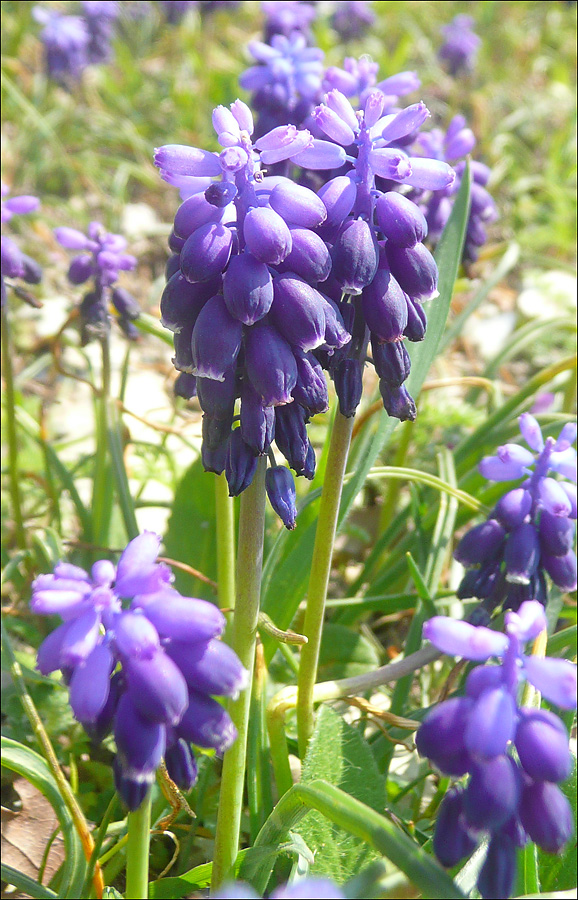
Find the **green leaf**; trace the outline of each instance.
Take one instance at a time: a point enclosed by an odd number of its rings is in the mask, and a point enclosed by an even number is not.
[[[321,709],[303,766],[302,783],[306,784],[321,779],[336,786],[378,812],[383,810],[385,803],[385,782],[378,769],[370,749],[358,730],[346,723],[341,716],[325,704]],[[312,874],[329,876],[340,885],[359,871],[362,866],[376,858],[376,853],[357,837],[349,834],[316,811],[311,811],[294,830],[300,833],[314,854],[315,860],[312,870]]]
[[[20,872],[8,865],[1,864],[1,874],[2,880],[8,884],[15,886],[18,890],[25,893],[31,897],[40,900],[57,900],[58,895],[49,888],[38,883],[28,876]]]
[[[381,661],[376,647],[363,636],[344,626],[330,623],[326,623],[324,627],[319,658],[318,681],[336,680],[355,676],[373,670],[379,666]]]
[[[122,894],[115,888],[111,886],[108,886],[104,888],[102,896],[103,900],[124,900],[123,894]]]
[[[61,872],[60,897],[80,898],[85,877],[86,861],[81,842],[71,816],[45,760],[36,752],[9,738],[1,737],[2,755],[2,766],[23,776],[41,792],[52,805],[59,821],[64,841],[66,853]]]
[[[212,875],[213,863],[211,862],[197,866],[178,877],[168,877],[149,883],[149,900],[179,900],[195,891],[199,891],[210,887]],[[262,859],[270,859],[272,854],[270,847],[262,847],[255,851],[251,848],[240,851],[235,861],[233,877],[237,879],[242,864],[249,853],[257,854],[262,851]]]
[[[574,837],[560,855],[552,855],[540,850],[538,852],[538,863],[540,886],[547,891],[564,891],[572,889],[576,890],[577,880],[576,840]],[[575,757],[572,775],[559,786],[568,799],[573,811],[574,819],[574,829],[576,834],[577,820],[577,763]]]
[[[215,523],[216,514],[214,477],[205,473],[199,458],[189,468],[177,486],[170,519],[164,541],[166,556],[189,565],[213,580],[217,578],[217,565]],[[175,568],[175,587],[185,595],[214,599],[215,591],[211,586],[187,573]]]

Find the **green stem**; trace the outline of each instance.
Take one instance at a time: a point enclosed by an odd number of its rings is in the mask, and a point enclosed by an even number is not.
[[[8,459],[9,490],[10,494],[16,542],[19,549],[26,549],[26,535],[22,513],[18,457],[18,442],[16,429],[14,375],[12,365],[12,351],[9,321],[6,306],[3,306],[1,317],[1,325],[2,371],[5,389],[4,419],[6,428]]]
[[[334,420],[326,467],[326,473],[321,498],[308,591],[303,631],[309,642],[302,647],[298,683],[297,721],[300,757],[304,757],[314,726],[313,693],[317,672],[327,592],[344,477],[355,417],[346,418],[337,412]]]
[[[132,900],[145,900],[148,896],[148,881],[150,834],[151,802],[152,791],[150,789],[138,809],[128,814],[128,830],[126,868],[126,897]]]
[[[249,673],[249,684],[252,684],[260,595],[265,517],[265,476],[267,461],[263,456],[259,461],[252,484],[242,494],[240,507],[236,601],[233,621],[232,646],[242,663]],[[212,881],[213,890],[232,877],[234,863],[238,850],[246,763],[248,724],[251,696],[251,690],[247,689],[241,693],[240,697],[229,704],[229,712],[237,731],[237,739],[224,756],[216,834]]]
[[[229,496],[228,486],[225,474],[215,476],[217,559],[218,602],[221,609],[234,609],[235,605],[235,533],[234,508],[232,500]]]
[[[108,446],[109,404],[111,380],[111,369],[108,336],[101,340],[102,365],[101,388],[95,399],[96,412],[95,433],[96,446],[95,451],[95,465],[93,481],[92,504],[92,511],[94,532],[93,537],[96,544],[102,546],[108,546],[108,527],[110,519],[110,473],[108,463]]]
[[[285,731],[285,707],[278,711],[275,709],[267,718],[271,759],[278,794],[281,798],[293,785],[293,780],[289,762],[287,741]]]
[[[448,900],[457,900],[464,897],[451,878],[423,849],[394,823],[340,789],[321,780],[295,785],[281,799],[259,834],[253,848],[278,846],[283,838],[304,816],[311,809],[315,809],[337,825],[357,837],[387,858],[410,878],[411,882],[427,897]],[[275,860],[270,858],[261,864],[251,883],[260,894],[265,890]]]

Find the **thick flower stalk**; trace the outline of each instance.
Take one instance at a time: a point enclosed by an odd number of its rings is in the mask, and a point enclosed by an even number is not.
[[[113,0],[83,0],[82,9],[90,37],[90,42],[88,46],[88,63],[97,64],[110,61],[112,54],[112,48],[111,44],[114,32],[114,26],[119,14],[118,3]]]
[[[447,25],[442,27],[441,31],[445,39],[439,50],[438,56],[448,67],[450,73],[454,76],[472,71],[475,65],[477,55],[481,41],[480,37],[473,31],[474,20],[469,16],[459,14]]]
[[[567,660],[526,656],[522,645],[535,639],[547,626],[543,607],[536,601],[525,601],[517,611],[506,614],[506,634],[446,617],[434,617],[424,625],[424,636],[443,652],[484,663],[494,657],[502,663],[476,666],[467,677],[465,696],[446,700],[429,713],[415,736],[418,753],[429,758],[444,774],[458,778],[469,775],[466,785],[457,784],[447,792],[438,814],[433,845],[436,856],[444,866],[452,867],[471,854],[484,834],[489,837],[488,853],[476,885],[483,898],[510,897],[515,882],[517,850],[530,840],[548,852],[558,853],[573,835],[573,814],[569,803],[557,784],[567,778],[573,768],[566,727],[552,711],[518,706],[519,686],[527,680],[551,703],[568,710],[576,706],[576,667]]]
[[[318,900],[344,900],[345,894],[330,879],[310,877],[276,888],[269,896],[270,900],[307,900],[314,897]],[[260,900],[260,896],[247,883],[237,882],[225,886],[216,893],[211,895],[214,900]]]
[[[474,150],[476,142],[475,137],[463,116],[457,115],[451,121],[446,132],[440,129],[434,129],[430,132],[419,135],[413,148],[416,154],[442,160],[455,166],[457,177],[455,183],[444,190],[430,192],[413,192],[412,199],[422,207],[428,226],[428,241],[435,246],[439,240],[451,213],[454,201],[461,184],[461,179],[465,166],[464,157]],[[497,220],[499,214],[495,202],[486,187],[492,171],[483,163],[474,160],[470,164],[472,178],[471,191],[471,203],[462,259],[467,263],[474,262],[478,258],[479,248],[487,241],[487,226]]]
[[[233,651],[218,639],[226,622],[218,608],[205,600],[182,597],[172,586],[172,574],[166,565],[156,562],[161,539],[152,532],[145,532],[130,542],[115,567],[108,559],[95,562],[90,573],[65,561],[58,563],[53,574],[41,575],[32,584],[31,610],[39,615],[59,615],[63,621],[39,646],[37,666],[43,676],[60,669],[70,689],[70,702],[74,715],[94,740],[100,741],[112,729],[118,749],[114,768],[116,788],[130,810],[140,807],[163,757],[171,779],[184,790],[190,790],[196,779],[196,765],[190,744],[223,753],[237,737],[228,714],[214,696],[235,696],[246,687],[247,674]]]
[[[287,33],[274,33],[267,43],[260,41],[251,41],[247,47],[256,63],[240,75],[240,86],[252,93],[251,106],[259,113],[254,134],[261,136],[272,129],[289,123],[298,126],[303,124],[321,95],[324,52],[318,48],[308,46],[306,36],[298,29]],[[308,16],[310,12],[316,13],[312,7],[297,2],[295,6],[300,16]],[[283,5],[276,0],[272,5],[279,8]]]
[[[21,250],[12,238],[1,235],[1,301],[3,307],[6,299],[6,291],[5,278],[12,279],[20,279],[29,284],[38,284],[42,277],[42,271],[39,265]],[[31,195],[21,195],[9,198],[9,187],[2,182],[1,189],[1,221],[3,225],[11,220],[14,215],[21,215],[36,211],[40,204],[39,198]]]
[[[83,346],[95,339],[104,339],[109,333],[110,325],[109,304],[115,308],[120,327],[128,338],[134,339],[138,334],[134,321],[140,315],[140,308],[135,298],[123,288],[116,285],[120,272],[133,270],[136,265],[136,258],[126,252],[127,242],[123,236],[107,232],[99,222],[91,222],[86,234],[69,227],[56,228],[54,232],[57,241],[68,250],[82,251],[72,260],[68,270],[68,279],[75,287],[92,281],[91,289],[84,295],[80,305],[81,338]]]
[[[327,216],[325,205],[315,193],[282,177],[266,178],[260,168],[302,154],[329,154],[335,163],[345,160],[344,150],[329,142],[315,141],[309,133],[290,126],[278,127],[252,144],[253,121],[249,107],[237,99],[229,109],[218,107],[212,117],[222,151],[218,153],[172,144],[156,150],[155,161],[165,179],[191,193],[176,213],[170,244],[175,253],[168,270],[170,277],[161,301],[162,323],[175,333],[175,368],[196,378],[196,388],[203,413],[203,460],[206,470],[226,473],[231,495],[241,494],[252,481],[259,456],[269,455],[273,464],[267,473],[267,491],[271,503],[288,528],[295,527],[295,490],[290,470],[275,464],[271,449],[272,440],[297,474],[313,478],[316,459],[305,428],[310,416],[328,409],[328,394],[324,375],[314,352],[320,348],[333,353],[351,340],[336,304],[318,289],[331,272],[331,256],[323,240],[313,231]]]
[[[40,36],[45,52],[45,62],[47,73],[51,78],[66,85],[72,82],[78,81],[89,62],[89,47],[92,40],[87,22],[81,16],[62,15],[51,12],[41,7],[34,7],[33,11],[34,19],[45,27]]]
[[[489,615],[501,604],[506,609],[517,610],[524,600],[538,600],[545,605],[548,599],[547,574],[561,591],[574,591],[577,583],[577,559],[573,549],[576,527],[576,452],[572,445],[576,438],[577,428],[573,423],[564,426],[557,440],[553,438],[544,439],[536,419],[528,412],[519,418],[521,434],[530,449],[517,444],[507,444],[498,448],[497,455],[485,457],[478,468],[484,477],[497,482],[524,479],[521,485],[511,488],[498,502],[486,521],[467,532],[461,540],[455,552],[455,558],[468,569],[458,589],[458,596],[463,599],[473,597],[480,599],[482,604],[476,615]]]
[[[451,186],[456,174],[445,161],[412,156],[403,148],[430,114],[422,102],[399,111],[387,112],[391,98],[386,81],[380,87],[366,92],[362,108],[356,111],[344,93],[334,88],[312,114],[317,128],[334,142],[334,153],[341,146],[347,164],[318,191],[328,214],[319,232],[332,249],[333,268],[326,287],[340,311],[353,340],[343,349],[320,357],[334,379],[342,415],[353,416],[361,399],[363,370],[370,341],[373,363],[380,379],[380,389],[387,414],[403,420],[415,420],[415,404],[404,385],[410,371],[410,360],[403,341],[420,341],[425,336],[426,316],[421,303],[437,296],[437,265],[423,243],[428,227],[421,210],[397,189],[402,185],[421,190],[444,190]],[[329,152],[311,148],[291,157],[292,161],[305,168],[322,169],[336,168]],[[399,90],[408,72],[389,80]]]

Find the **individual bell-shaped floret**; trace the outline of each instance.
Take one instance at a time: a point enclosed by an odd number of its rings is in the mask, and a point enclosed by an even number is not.
[[[192,335],[192,352],[194,364],[193,375],[223,381],[227,372],[233,368],[241,346],[242,332],[242,323],[230,315],[222,295],[218,294],[209,300],[203,307],[197,319]]]
[[[483,762],[478,762],[473,766],[471,776],[464,795],[464,810],[467,821],[473,828],[494,830],[505,824],[515,814],[520,797],[521,787],[521,776],[513,760],[504,754]]]
[[[150,659],[142,659],[131,657],[122,661],[126,676],[129,696],[134,707],[141,717],[149,721],[169,725],[175,725],[180,721],[188,703],[188,693],[185,679],[178,668],[161,648]]]
[[[271,406],[264,406],[259,396],[249,380],[244,378],[241,391],[240,426],[244,442],[258,455],[264,455],[274,438],[275,426],[275,409]]]
[[[429,757],[438,768],[447,775],[460,776],[469,771],[473,761],[465,745],[464,736],[473,704],[469,698],[453,698],[440,704],[429,712],[416,734],[416,746],[420,755]]]
[[[381,342],[372,335],[371,341],[373,362],[378,376],[391,386],[398,387],[402,385],[410,374],[411,362],[409,355],[402,341],[386,342]]]
[[[556,516],[545,509],[541,511],[539,526],[539,539],[542,552],[550,556],[564,556],[573,548],[576,528],[575,522],[568,518]]]
[[[454,557],[465,566],[470,566],[485,562],[495,557],[501,549],[506,535],[505,528],[495,519],[490,519],[471,529],[463,536],[454,553]]]
[[[384,379],[380,379],[379,387],[385,410],[392,417],[397,418],[401,421],[415,421],[417,414],[416,404],[405,386],[395,387],[390,386]]]
[[[274,278],[273,282],[274,296],[270,317],[277,330],[292,346],[304,351],[309,351],[317,348],[325,342],[326,322],[323,299],[317,291],[301,278],[291,273],[285,273]]]
[[[333,275],[345,294],[359,294],[371,283],[376,273],[378,264],[378,246],[373,232],[368,222],[361,218],[357,218],[347,222],[342,226],[334,244],[332,252],[333,260]]]
[[[522,824],[531,839],[542,849],[550,853],[558,853],[568,843],[574,832],[574,825],[572,809],[568,800],[557,785],[546,781],[528,781],[524,787],[521,798],[519,813]]]
[[[508,743],[513,739],[516,729],[516,722],[517,714],[515,702],[509,690],[500,685],[483,691],[475,703],[467,723],[464,738],[465,745],[472,756],[477,759],[488,760],[506,753]]]
[[[239,496],[252,482],[257,466],[257,457],[252,448],[247,445],[243,439],[241,429],[236,427],[231,433],[229,440],[225,470],[229,491],[231,497]]]
[[[532,508],[532,496],[530,492],[524,488],[516,488],[506,493],[498,502],[494,510],[494,517],[508,530],[513,530],[522,524],[530,513]]]
[[[290,404],[277,407],[275,411],[275,441],[279,449],[290,465],[298,474],[302,473],[306,462],[309,445],[306,425],[307,417],[304,409],[295,402]]]
[[[433,847],[436,857],[444,867],[450,868],[456,865],[463,859],[470,856],[476,847],[478,842],[468,826],[463,813],[463,789],[456,785],[447,792],[438,811],[433,840]]]
[[[350,358],[345,358],[338,363],[333,372],[333,377],[335,388],[339,401],[340,414],[348,418],[355,415],[363,393],[363,365],[358,359]]]
[[[88,725],[95,723],[105,707],[109,696],[110,688],[110,677],[114,664],[112,653],[106,643],[102,642],[93,649],[84,662],[75,667],[70,683],[70,703],[76,718],[81,722]]]
[[[206,415],[216,418],[232,422],[237,391],[236,371],[232,368],[225,372],[223,380],[219,381],[211,378],[197,377],[197,390],[201,407]]]
[[[527,522],[519,526],[509,535],[505,546],[504,557],[506,568],[506,580],[512,583],[528,584],[538,565],[540,557],[540,547],[536,528],[533,523]]]
[[[202,748],[213,748],[220,754],[224,753],[236,738],[237,733],[228,713],[217,701],[200,692],[192,690],[189,693],[189,705],[175,730],[178,736]]]
[[[178,739],[166,748],[164,759],[168,775],[171,779],[182,791],[186,792],[190,791],[196,782],[198,774],[197,764],[195,758],[186,742],[182,739]]]
[[[269,270],[265,264],[259,261],[248,251],[232,258],[223,279],[223,294],[227,308],[232,317],[247,325],[252,325],[268,313],[273,301],[273,283]]]
[[[494,898],[507,898],[511,896],[514,889],[517,870],[517,860],[518,850],[516,845],[509,836],[499,831],[493,835],[490,841],[486,857],[478,878],[477,887],[483,900],[494,900]]]
[[[291,251],[292,247],[291,233],[284,219],[273,209],[266,207],[254,207],[249,210],[244,220],[243,233],[248,249],[256,259],[269,265],[277,265],[285,259]]]
[[[380,341],[388,342],[401,340],[408,323],[408,308],[405,295],[398,282],[389,269],[385,256],[381,254],[379,267],[376,275],[372,282],[362,292],[362,306],[365,320],[371,332]]]
[[[231,229],[219,223],[208,223],[201,226],[188,237],[180,254],[180,269],[185,278],[191,282],[203,282],[208,281],[223,272],[230,258],[233,246],[233,234]]]
[[[225,625],[224,617],[220,610],[213,604],[200,599],[181,596],[175,589],[167,588],[156,593],[139,595],[133,602],[133,607],[142,607],[146,616],[153,624],[161,637],[193,642],[206,641],[221,634]]]
[[[274,326],[266,321],[260,320],[247,331],[244,339],[246,372],[252,385],[265,407],[275,406],[292,402],[292,391],[297,381],[297,367],[291,347]]]
[[[386,246],[387,256],[391,271],[405,293],[414,300],[427,301],[437,296],[438,270],[434,258],[424,245],[419,243],[412,247],[398,247],[388,242]]]
[[[574,550],[570,550],[562,556],[553,556],[543,553],[540,561],[556,585],[564,592],[570,592],[576,590],[577,584],[577,559]]]
[[[143,718],[136,709],[129,694],[125,692],[120,699],[117,710],[114,734],[122,770],[125,777],[150,784],[164,754],[166,743],[166,730],[164,725]]]
[[[310,415],[326,412],[329,404],[327,383],[320,364],[312,353],[305,353],[295,349],[295,359],[297,367],[297,382],[292,392],[295,401],[305,408]]]
[[[408,318],[407,324],[403,335],[412,342],[418,342],[423,340],[425,336],[427,324],[427,317],[425,311],[419,302],[413,300],[405,294],[406,298]]]
[[[173,392],[176,397],[180,397],[185,400],[189,400],[197,395],[197,378],[191,374],[183,372],[180,372],[173,385]]]
[[[519,722],[517,728],[515,742],[520,761],[525,771],[532,778],[538,781],[560,782],[566,779],[570,774],[572,767],[572,758],[568,744],[568,734],[562,721],[550,711],[543,709],[521,709]]]
[[[187,644],[179,641],[170,641],[165,650],[182,672],[190,688],[209,695],[222,695],[236,697],[247,685],[248,674],[231,648],[221,640],[214,639],[206,643]]]
[[[285,221],[302,228],[315,228],[323,223],[327,216],[327,211],[322,199],[311,190],[301,185],[293,183],[288,179],[283,179],[276,184],[269,197],[269,204]]]
[[[426,238],[428,230],[426,219],[418,206],[405,196],[397,192],[387,192],[378,197],[375,208],[377,222],[386,239],[396,246],[401,247],[412,247],[421,242]]]
[[[296,525],[296,491],[293,477],[289,469],[283,466],[277,466],[266,469],[266,492],[272,507],[279,516],[288,530],[293,530]]]
[[[311,284],[325,281],[331,272],[332,264],[331,256],[328,247],[321,237],[314,232],[306,228],[293,227],[291,231],[292,241],[292,249],[286,258],[284,264],[286,269],[298,275]]]
[[[325,183],[319,191],[318,197],[324,202],[327,217],[324,224],[329,227],[339,226],[347,217],[353,208],[357,194],[357,188],[355,183],[348,175],[336,177]]]

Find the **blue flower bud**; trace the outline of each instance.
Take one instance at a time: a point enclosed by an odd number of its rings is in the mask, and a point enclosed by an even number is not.
[[[140,779],[127,777],[124,773],[122,766],[118,758],[115,758],[113,762],[113,768],[115,787],[123,802],[129,811],[135,811],[140,807],[146,796],[154,779],[152,774],[140,777]]]
[[[232,258],[223,279],[223,292],[226,305],[229,312],[234,318],[247,325],[252,325],[268,313],[273,301],[273,283],[267,266],[263,263],[258,261],[251,253],[246,252]]]
[[[244,442],[258,455],[264,455],[274,438],[275,426],[275,412],[273,407],[264,407],[260,399],[252,385],[248,380],[244,380],[241,391],[240,428]]]
[[[197,377],[197,388],[200,404],[203,411],[209,417],[225,420],[231,425],[234,412],[235,401],[237,396],[237,384],[234,370],[230,369],[226,372],[222,381],[217,381],[210,378]]]
[[[74,258],[70,264],[67,275],[69,281],[74,285],[79,285],[83,284],[90,278],[93,273],[93,268],[92,257],[87,254],[83,254]]]
[[[84,662],[75,667],[70,683],[70,703],[75,716],[81,723],[95,723],[107,703],[110,689],[110,677],[114,664],[112,653],[106,643],[100,643],[93,649]]]
[[[213,206],[218,208],[223,209],[237,197],[237,187],[231,182],[221,181],[223,182],[214,182],[205,190],[204,195],[206,201]]]
[[[195,758],[186,742],[182,739],[179,739],[166,749],[164,757],[168,775],[175,784],[183,791],[187,792],[192,789],[196,782],[198,774],[197,764]]]
[[[151,622],[143,615],[141,610],[136,611],[124,611],[114,618],[114,635],[115,647],[122,656],[143,659],[150,659],[155,655],[161,645],[158,634]]]
[[[168,281],[176,272],[180,272],[180,252],[178,253],[173,253],[167,261],[165,268],[165,279]]]
[[[222,218],[222,211],[207,201],[206,197],[200,192],[189,197],[180,205],[175,214],[174,223],[174,233],[180,238],[185,240],[193,234],[198,228],[211,222],[216,223]],[[217,185],[212,185],[212,187],[217,187]]]
[[[472,761],[464,742],[464,734],[473,705],[469,698],[453,698],[440,704],[429,712],[417,732],[415,738],[416,746],[419,754],[430,758],[441,771],[448,775],[461,776],[470,770]]]
[[[388,192],[378,197],[375,208],[378,225],[386,238],[393,244],[400,247],[411,247],[425,239],[428,231],[426,219],[417,205],[403,195],[397,192]]]
[[[136,711],[148,721],[169,725],[176,725],[180,720],[187,706],[188,694],[186,683],[179,669],[163,650],[159,650],[150,658],[127,657],[124,661],[124,667],[128,688],[128,694]]]
[[[351,358],[345,358],[338,363],[333,373],[333,377],[335,388],[339,401],[339,408],[341,415],[349,418],[355,415],[363,393],[363,365],[359,360]]]
[[[207,223],[194,231],[187,239],[180,255],[180,266],[182,274],[189,282],[204,282],[210,280],[224,271],[230,258],[233,246],[233,233],[228,227],[217,223]]]
[[[270,313],[270,317],[279,332],[291,345],[304,351],[312,350],[324,343],[326,327],[325,305],[319,293],[305,281],[292,273],[287,273],[275,277],[273,281],[274,297]]]
[[[114,734],[123,775],[128,778],[140,781],[152,781],[152,777],[159,765],[164,754],[166,743],[166,730],[164,725],[143,718],[137,711],[129,694],[125,693],[121,697],[118,704],[115,725]]]
[[[576,707],[576,681],[577,677],[576,666],[567,660],[554,658],[541,658],[534,656],[524,656],[523,661],[523,670],[526,677],[548,701],[557,705],[564,709],[571,709]]]
[[[275,441],[279,449],[293,469],[300,475],[303,470],[307,456],[309,444],[306,425],[307,418],[304,409],[295,402],[290,404],[277,407],[275,411]]]
[[[533,523],[527,522],[519,526],[509,534],[505,547],[504,556],[506,568],[506,580],[513,583],[528,584],[537,567],[540,557],[540,549],[537,531]]]
[[[292,225],[302,228],[315,228],[324,222],[327,216],[327,211],[322,199],[311,190],[288,179],[284,179],[275,185],[269,197],[269,204],[284,220]]]
[[[176,397],[180,397],[183,399],[188,400],[196,396],[197,390],[197,384],[196,377],[191,374],[184,372],[180,372],[173,385],[173,392]]]
[[[63,667],[74,667],[85,662],[96,646],[100,636],[100,626],[101,618],[96,609],[90,607],[78,615],[72,622],[63,639],[61,653],[61,663]]]
[[[122,288],[116,288],[112,289],[111,298],[113,304],[121,316],[130,320],[134,320],[138,318],[141,312],[141,309],[137,301],[129,292]]]
[[[166,651],[182,672],[190,689],[205,694],[230,696],[234,698],[247,687],[248,674],[231,648],[221,640],[213,639],[206,643],[189,644],[178,641],[172,641],[167,644]]]
[[[401,386],[410,374],[411,360],[402,341],[388,342],[380,342],[373,334],[371,339],[372,347],[372,357],[377,374],[389,385],[395,387]]]
[[[500,657],[504,654],[508,646],[508,638],[503,634],[482,626],[475,626],[466,621],[453,619],[442,616],[434,616],[425,623],[423,629],[423,636],[443,652],[475,661],[486,661],[492,656]]]
[[[323,202],[327,212],[327,217],[325,223],[328,226],[338,226],[345,220],[353,208],[357,194],[357,189],[356,185],[349,176],[343,175],[332,179],[322,186],[318,195]]]
[[[216,701],[201,693],[191,690],[189,694],[189,705],[176,729],[176,733],[187,741],[203,748],[214,748],[220,755],[233,743],[237,735],[236,729],[225,709]]]
[[[332,250],[333,264],[333,274],[343,291],[349,294],[360,294],[365,287],[371,283],[376,273],[378,264],[378,248],[376,240],[370,225],[364,220],[360,218],[348,221],[341,228]]]
[[[577,561],[575,551],[569,550],[564,556],[551,556],[543,552],[541,559],[542,564],[556,585],[564,592],[570,592],[576,590],[577,584]]]
[[[155,594],[142,594],[135,599],[134,604],[143,608],[147,617],[153,624],[161,637],[193,642],[206,641],[221,634],[225,624],[224,616],[214,604],[197,598],[183,597],[170,587]]]
[[[408,310],[408,322],[403,334],[412,342],[418,342],[424,339],[427,325],[427,317],[425,311],[419,302],[413,300],[406,295],[406,299]]]
[[[494,510],[494,516],[508,530],[513,530],[523,523],[526,518],[530,513],[532,508],[532,496],[530,492],[523,488],[517,488],[506,493],[498,502]]]
[[[535,842],[540,848],[550,853],[559,853],[571,838],[574,832],[574,819],[571,806],[567,798],[557,786],[550,782],[529,782],[524,788],[521,799],[519,813],[520,819],[531,840]]]
[[[437,295],[438,270],[434,258],[424,245],[419,243],[412,247],[398,247],[388,242],[386,246],[387,257],[392,273],[403,290],[413,300],[430,300]]]
[[[495,519],[490,519],[471,529],[463,536],[454,552],[455,559],[467,567],[486,562],[495,558],[502,548],[506,534],[502,525]]]
[[[310,416],[325,412],[329,407],[327,383],[321,366],[315,357],[310,353],[306,353],[296,350],[295,357],[298,375],[297,382],[293,391],[294,400],[306,409]]]
[[[444,867],[450,868],[456,865],[467,856],[470,856],[477,845],[477,840],[469,830],[463,814],[463,790],[458,787],[453,787],[446,793],[438,812],[433,840],[433,849],[437,858]]]
[[[480,599],[485,599],[491,596],[501,576],[500,566],[501,560],[496,561],[491,561],[482,565],[479,569],[470,569],[466,573],[456,592],[459,599],[466,599],[472,597]]]
[[[217,281],[212,281],[207,284],[192,284],[185,279],[179,269],[170,278],[164,288],[160,303],[161,323],[168,330],[178,333],[186,324],[190,325],[191,332],[199,313],[204,305],[218,290]]]
[[[408,323],[408,307],[406,297],[402,289],[389,270],[385,256],[381,254],[380,265],[372,282],[362,292],[362,305],[364,317],[368,327],[378,340],[388,342],[401,340]]]
[[[574,522],[567,518],[552,515],[548,510],[544,509],[541,514],[539,525],[539,535],[540,545],[542,552],[549,556],[564,556],[573,548],[576,527]]]
[[[233,419],[232,411],[230,417],[225,418],[212,416],[205,414],[202,421],[202,428],[203,448],[207,448],[210,451],[217,451],[224,446],[223,467],[226,465],[226,456]],[[216,458],[220,463],[220,453]],[[208,467],[208,470],[213,471],[214,469]]]
[[[401,421],[415,421],[417,415],[416,404],[404,385],[400,387],[391,387],[382,379],[380,379],[379,387],[385,410],[392,417],[398,418]]]
[[[252,207],[246,215],[243,228],[244,237],[249,250],[258,261],[271,265],[276,265],[282,262],[291,251],[292,247],[291,233],[285,221],[275,210],[265,207]]]
[[[473,828],[495,830],[507,822],[516,812],[521,793],[520,774],[515,763],[509,756],[501,755],[485,762],[475,764],[464,796],[464,810],[467,821]]]
[[[180,237],[175,234],[174,229],[172,229],[169,235],[168,242],[169,249],[174,253],[178,253],[179,255],[185,243],[186,239]]]
[[[478,699],[486,691],[493,690],[503,685],[504,679],[504,674],[502,666],[486,666],[480,665],[471,670],[466,679],[466,694],[473,699]]]
[[[287,270],[295,273],[310,283],[316,283],[325,281],[331,272],[332,262],[330,254],[326,244],[316,233],[306,228],[291,228],[292,244],[292,250],[285,259],[284,266]]]
[[[288,530],[293,530],[296,526],[296,492],[293,477],[289,469],[283,466],[277,466],[266,469],[266,491],[272,507],[279,516]]]
[[[543,709],[521,709],[515,740],[517,752],[523,767],[529,776],[538,781],[559,782],[569,777],[572,769],[572,758],[569,748],[567,731],[562,721],[550,711]]]
[[[569,499],[561,484],[552,478],[544,478],[540,480],[538,490],[539,496],[542,506],[554,516],[567,517],[571,511],[571,504]],[[572,466],[572,477],[575,477],[575,463]]]
[[[464,738],[465,745],[472,756],[477,759],[492,759],[505,753],[509,742],[513,739],[516,727],[516,705],[510,692],[505,687],[500,686],[483,691],[476,701],[469,718],[466,728]]]
[[[248,376],[264,406],[274,406],[291,402],[292,398],[291,393],[297,382],[297,367],[291,347],[274,326],[263,321],[259,321],[246,332],[245,339],[245,363]]]
[[[517,870],[517,848],[515,844],[508,836],[499,832],[494,834],[490,842],[485,860],[477,880],[477,887],[484,900],[497,900],[497,898],[507,898],[511,896],[514,889]]]
[[[351,335],[346,328],[342,313],[354,308],[348,304],[344,304],[340,307],[330,297],[320,294],[323,301],[323,309],[325,317],[325,343],[327,347],[340,349],[351,341]]]
[[[226,461],[225,472],[231,497],[239,496],[252,482],[257,464],[257,457],[253,451],[243,440],[240,428],[236,428],[231,433],[229,441]]]
[[[240,321],[232,317],[227,309],[223,296],[219,294],[210,299],[202,308],[197,318],[192,335],[192,353],[194,364],[193,374],[223,382],[226,375],[233,368],[241,347],[242,325]]]
[[[228,447],[228,436],[222,443],[210,448],[203,435],[203,442],[201,450],[201,457],[203,466],[205,471],[214,473],[218,475],[222,474],[225,469],[227,449]]]

